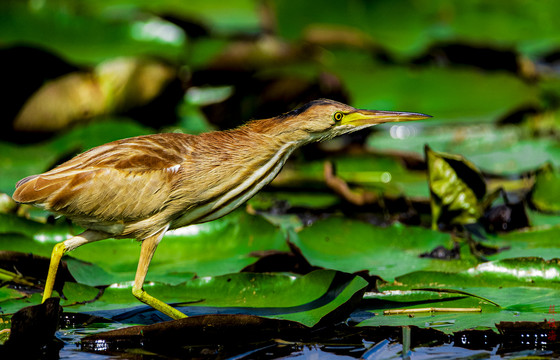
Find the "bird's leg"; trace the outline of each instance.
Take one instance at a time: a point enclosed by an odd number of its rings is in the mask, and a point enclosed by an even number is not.
[[[57,273],[61,258],[65,253],[74,249],[84,244],[108,238],[107,234],[100,232],[88,230],[80,234],[55,245],[52,254],[42,300],[44,302],[51,297]]]
[[[145,292],[143,288],[144,281],[148,271],[149,265],[157,247],[166,230],[165,229],[142,241],[140,257],[132,291],[133,295],[142,302],[150,306],[176,320],[188,317],[178,310]]]

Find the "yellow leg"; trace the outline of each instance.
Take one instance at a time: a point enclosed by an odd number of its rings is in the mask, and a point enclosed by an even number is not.
[[[59,264],[62,257],[65,253],[74,249],[84,244],[108,238],[107,234],[88,230],[61,243],[56,244],[53,250],[50,263],[42,300],[43,303],[52,296],[53,289]]]
[[[133,295],[142,302],[150,306],[176,320],[188,317],[178,310],[145,292],[143,288],[144,281],[148,271],[149,265],[157,247],[166,230],[166,229],[142,241],[140,257],[134,283],[132,290]]]
[[[51,259],[49,269],[45,286],[43,294],[42,303],[44,303],[47,299],[51,297],[55,281],[58,268],[62,255],[67,251],[63,241],[62,243],[55,244],[55,246],[51,255]]]

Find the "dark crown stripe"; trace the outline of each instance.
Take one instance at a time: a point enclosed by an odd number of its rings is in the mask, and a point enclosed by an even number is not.
[[[333,102],[327,99],[317,99],[319,100],[314,100],[300,107],[283,114],[282,114],[276,117],[279,119],[284,119],[294,117],[303,113],[312,107],[320,105],[324,105],[331,104]]]

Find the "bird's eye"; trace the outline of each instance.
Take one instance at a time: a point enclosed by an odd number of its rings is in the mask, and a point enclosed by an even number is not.
[[[341,112],[336,112],[333,117],[336,122],[337,120],[337,122],[342,120],[344,116],[345,115]]]

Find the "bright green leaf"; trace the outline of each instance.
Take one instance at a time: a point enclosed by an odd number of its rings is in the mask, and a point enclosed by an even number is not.
[[[536,208],[541,211],[559,213],[560,211],[560,176],[558,175],[558,171],[549,165],[537,172],[536,180],[531,199]]]
[[[450,235],[418,227],[408,227],[400,224],[396,224],[386,228],[378,227],[354,220],[333,217],[328,219],[315,222],[312,226],[304,229],[291,241],[295,243],[305,257],[312,265],[352,273],[366,270],[372,275],[377,275],[386,280],[391,280],[398,276],[420,269],[450,267],[465,268],[474,261],[463,253],[464,259],[460,260],[438,260],[419,256],[431,251],[437,247],[442,246],[449,249],[453,247],[453,241]]]
[[[336,53],[335,61],[330,70],[340,77],[350,91],[353,100],[352,105],[358,108],[420,112],[432,115],[433,119],[425,120],[418,124],[467,123],[492,122],[519,107],[538,106],[539,102],[537,89],[514,76],[504,73],[484,74],[478,71],[467,69],[459,69],[433,68],[412,70],[402,67],[377,66],[353,55]]]
[[[362,278],[325,270],[319,270],[304,276],[276,274],[263,274],[241,273],[212,277],[204,277],[190,280],[180,285],[173,286],[158,284],[147,284],[144,289],[152,295],[169,303],[190,303],[180,308],[189,315],[219,313],[240,313],[296,321],[308,326],[313,326],[325,316],[361,293],[367,284]],[[93,312],[98,315],[107,316],[111,312],[100,312],[141,305],[132,295],[130,285],[112,286],[106,289],[98,300],[82,305],[76,303],[80,301],[92,300],[97,292],[83,285],[68,282],[63,290],[68,299],[63,303],[66,311],[79,312]]]
[[[501,260],[511,258],[533,257],[542,258],[546,260],[551,260],[555,258],[560,258],[560,247],[558,241],[560,234],[560,226],[547,226],[545,227],[537,227],[529,229],[524,229],[498,235],[484,240],[482,244],[493,246],[501,250],[498,253],[486,256],[491,260]]]
[[[548,261],[536,258],[517,258],[483,263],[470,269],[456,273],[431,271],[418,271],[400,277],[393,283],[384,283],[379,285],[380,294],[371,294],[368,299],[377,299],[370,305],[370,311],[378,315],[362,322],[359,326],[375,326],[388,325],[392,326],[415,325],[422,327],[433,327],[448,333],[472,328],[485,327],[496,330],[494,324],[503,321],[542,321],[551,315],[547,313],[559,289],[558,280],[560,269],[559,259]],[[481,308],[481,313],[464,313],[458,311],[416,314],[413,318],[403,315],[381,316],[381,312],[387,309],[399,309],[432,308]],[[438,298],[434,296],[433,292],[450,290],[456,293],[445,292]],[[496,307],[493,303],[497,304],[501,307]]]
[[[256,257],[250,256],[250,253],[267,250],[288,250],[283,232],[259,216],[253,216],[239,210],[221,219],[198,225],[193,225],[168,232],[158,247],[150,266],[146,280],[176,283],[182,275],[184,281],[191,279],[194,272],[199,276],[218,275],[236,272],[256,261]],[[99,280],[86,280],[80,277],[77,281],[99,285],[103,282],[112,279],[106,274],[115,274],[114,280],[104,285],[127,278],[133,281],[139,257],[140,247],[138,242],[125,239],[120,240],[108,239],[83,246],[68,254],[83,261],[94,263],[105,271]],[[73,262],[70,271],[74,276],[73,265],[82,266]],[[88,271],[79,272],[87,277]]]
[[[422,271],[412,272],[397,278],[395,285],[387,283],[382,286],[383,289],[403,289],[434,288],[439,289],[448,288],[466,291],[465,289],[471,287],[487,287],[494,290],[498,284],[502,287],[521,287],[526,286],[560,288],[557,280],[560,275],[559,259],[544,260],[540,258],[511,258],[481,263],[474,267],[458,272]]]
[[[3,45],[24,43],[48,48],[52,51],[60,54],[68,60],[89,65],[95,64],[107,59],[122,56],[131,56],[152,55],[165,58],[172,61],[177,61],[185,49],[186,37],[182,29],[171,23],[152,16],[141,19],[129,17],[113,17],[84,13],[83,9],[79,9],[72,6],[64,7],[58,7],[50,2],[38,3],[13,2],[3,2],[0,13],[0,39]]]
[[[434,151],[464,155],[479,168],[487,172],[498,174],[513,175],[536,169],[548,162],[560,167],[560,147],[556,140],[548,138],[531,138],[529,133],[520,129],[516,126],[479,125],[475,126],[420,126],[433,124],[426,122],[422,123],[407,123],[391,125],[387,130],[372,133],[368,140],[368,145],[375,149],[412,152],[421,155],[424,151],[424,147],[427,143]]]
[[[309,28],[333,27],[357,29],[369,35],[370,42],[389,50],[392,55],[402,58],[414,56],[426,50],[428,46],[435,43],[448,42],[475,44],[497,48],[512,48],[531,55],[549,51],[558,47],[560,40],[555,27],[557,18],[560,17],[560,6],[554,2],[546,1],[529,2],[521,0],[506,1],[502,0],[492,2],[463,0],[454,2],[425,0],[418,1],[398,0],[387,2],[356,1],[348,2],[323,2],[316,0],[302,2],[294,0],[275,1],[278,15],[278,27],[281,35],[293,39],[300,39]]]

